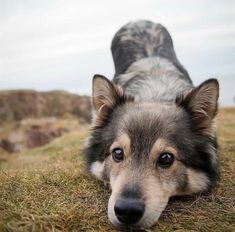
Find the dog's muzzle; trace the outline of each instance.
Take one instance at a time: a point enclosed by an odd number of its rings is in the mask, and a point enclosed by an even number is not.
[[[133,225],[139,222],[142,217],[144,213],[145,207],[144,201],[142,199],[136,198],[124,197],[120,197],[116,202],[114,207],[114,211],[117,218],[122,224],[129,225]]]

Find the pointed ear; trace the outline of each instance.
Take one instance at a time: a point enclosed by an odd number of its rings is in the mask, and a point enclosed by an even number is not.
[[[209,79],[200,85],[184,96],[180,97],[181,98],[176,99],[176,104],[184,108],[185,108],[185,110],[189,112],[196,127],[199,130],[203,133],[209,134],[211,135],[212,128],[213,126],[213,120],[217,112],[217,104],[219,93],[219,85],[217,80],[215,79]]]
[[[112,110],[120,101],[123,97],[123,91],[120,87],[115,85],[109,80],[105,77],[100,75],[95,75],[93,78],[93,91],[92,96],[93,106],[95,110],[96,114],[103,114],[103,116],[108,112]]]

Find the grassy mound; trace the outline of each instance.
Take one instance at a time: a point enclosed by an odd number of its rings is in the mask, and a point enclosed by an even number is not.
[[[116,231],[108,221],[107,216],[107,202],[110,194],[109,189],[89,175],[84,170],[84,164],[82,154],[83,140],[88,134],[87,130],[77,132],[73,132],[56,139],[48,145],[25,152],[16,156],[12,156],[5,161],[1,163],[0,176],[0,231]],[[224,109],[220,111],[218,119],[218,131],[220,148],[221,170],[221,180],[218,186],[210,194],[201,196],[185,197],[171,199],[168,206],[162,215],[156,226],[149,231],[234,231],[235,213],[235,171],[235,109]]]
[[[31,118],[50,117],[59,117],[59,118],[72,116],[77,117],[81,120],[85,122],[90,122],[91,116],[91,108],[90,97],[86,96],[82,96],[75,94],[69,93],[65,91],[54,91],[42,92],[31,90],[7,90],[5,91],[0,91],[0,125],[1,125],[7,122],[18,121],[31,117]]]

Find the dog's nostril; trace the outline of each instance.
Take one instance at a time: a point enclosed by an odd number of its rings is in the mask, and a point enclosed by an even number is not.
[[[138,222],[140,220],[144,213],[144,210],[145,206],[143,200],[139,199],[126,198],[122,198],[122,199],[116,201],[114,208],[115,213],[119,221],[125,224],[134,224]]]

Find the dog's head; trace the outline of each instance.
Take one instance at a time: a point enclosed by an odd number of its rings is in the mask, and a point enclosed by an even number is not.
[[[164,104],[156,101],[144,102],[136,102],[131,96],[126,96],[123,90],[102,76],[95,76],[93,80],[93,104],[95,111],[94,124],[91,136],[87,144],[86,153],[89,168],[92,173],[101,180],[110,183],[112,191],[108,206],[108,215],[110,220],[115,226],[144,227],[150,227],[156,222],[167,204],[169,198],[174,195],[189,194],[206,190],[213,185],[217,178],[216,141],[213,120],[217,112],[218,89],[218,82],[214,79],[210,79],[183,96],[179,96],[174,103]]]

